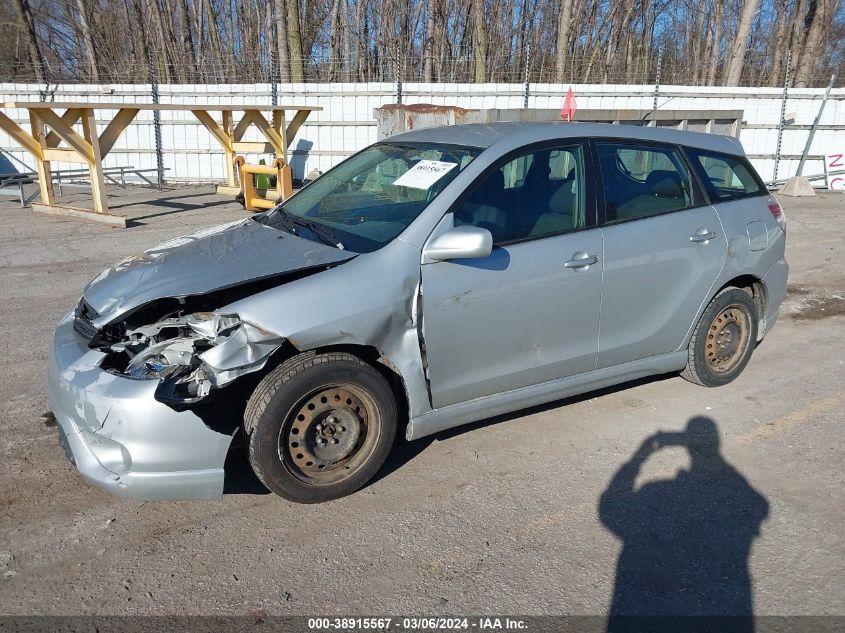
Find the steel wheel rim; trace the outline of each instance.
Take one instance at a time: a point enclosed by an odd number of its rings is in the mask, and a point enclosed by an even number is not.
[[[365,465],[375,450],[381,427],[380,413],[373,397],[365,390],[355,385],[346,383],[321,386],[298,401],[290,410],[279,432],[278,443],[279,458],[287,470],[301,481],[313,485],[330,485],[349,478]]]
[[[705,356],[708,367],[716,374],[725,374],[734,369],[743,357],[749,343],[750,331],[750,319],[745,309],[741,306],[733,304],[720,311],[714,318],[709,326],[705,346]]]

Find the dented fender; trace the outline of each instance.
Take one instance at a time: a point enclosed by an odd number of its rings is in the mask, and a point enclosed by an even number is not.
[[[380,250],[373,253],[359,255],[341,266],[270,289],[227,305],[217,311],[221,313],[236,313],[243,319],[285,338],[300,351],[341,344],[373,347],[386,357],[399,373],[405,386],[411,418],[430,410],[430,402],[423,369],[417,318],[417,295],[420,283],[419,248],[398,238]],[[378,279],[371,278],[375,258],[390,265],[380,266]]]

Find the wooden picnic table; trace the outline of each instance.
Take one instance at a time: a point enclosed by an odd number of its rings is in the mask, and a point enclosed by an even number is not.
[[[315,106],[240,104],[133,104],[118,102],[38,102],[12,101],[3,103],[4,109],[23,109],[28,110],[31,132],[26,131],[0,109],[0,128],[35,157],[42,204],[32,204],[36,212],[101,222],[115,226],[126,227],[126,218],[109,213],[105,189],[102,160],[111,150],[121,134],[141,110],[190,111],[221,145],[225,154],[227,184],[218,188],[218,193],[234,194],[240,191],[235,168],[236,154],[240,152],[270,153],[287,163],[288,148],[296,133],[311,113],[323,109]],[[51,161],[87,164],[90,176],[94,209],[90,210],[57,205],[52,186]],[[99,110],[116,111],[101,134],[97,132],[95,112]],[[253,124],[260,132],[267,142],[247,142],[242,140],[245,132]],[[222,126],[211,116],[209,112],[221,112]],[[288,111],[295,112],[289,123],[285,120]],[[81,136],[72,127],[81,122]],[[238,121],[234,121],[234,112],[243,112]],[[269,121],[262,112],[271,112]]]

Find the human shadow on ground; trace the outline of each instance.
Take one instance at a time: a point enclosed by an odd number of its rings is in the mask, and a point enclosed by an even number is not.
[[[611,633],[638,631],[695,631],[750,632],[754,631],[752,585],[748,564],[751,547],[769,510],[769,504],[721,454],[718,427],[710,417],[696,417],[689,420],[685,430],[680,432],[659,432],[647,438],[627,462],[621,466],[600,498],[598,512],[601,522],[622,541],[607,629]],[[643,466],[657,451],[670,446],[682,446],[688,451],[691,462],[690,470],[679,470],[673,478],[649,482],[636,489],[635,482]]]

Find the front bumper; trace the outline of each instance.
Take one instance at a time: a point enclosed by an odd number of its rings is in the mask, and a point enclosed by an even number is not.
[[[222,496],[224,480],[224,461],[233,436],[213,431],[192,411],[177,412],[153,398],[157,381],[132,379],[107,372],[99,367],[104,355],[101,351],[89,349],[73,330],[72,314],[68,314],[57,327],[48,360],[47,381],[47,399],[61,429],[60,441],[82,476],[91,483],[120,496],[144,500],[216,499]]]

